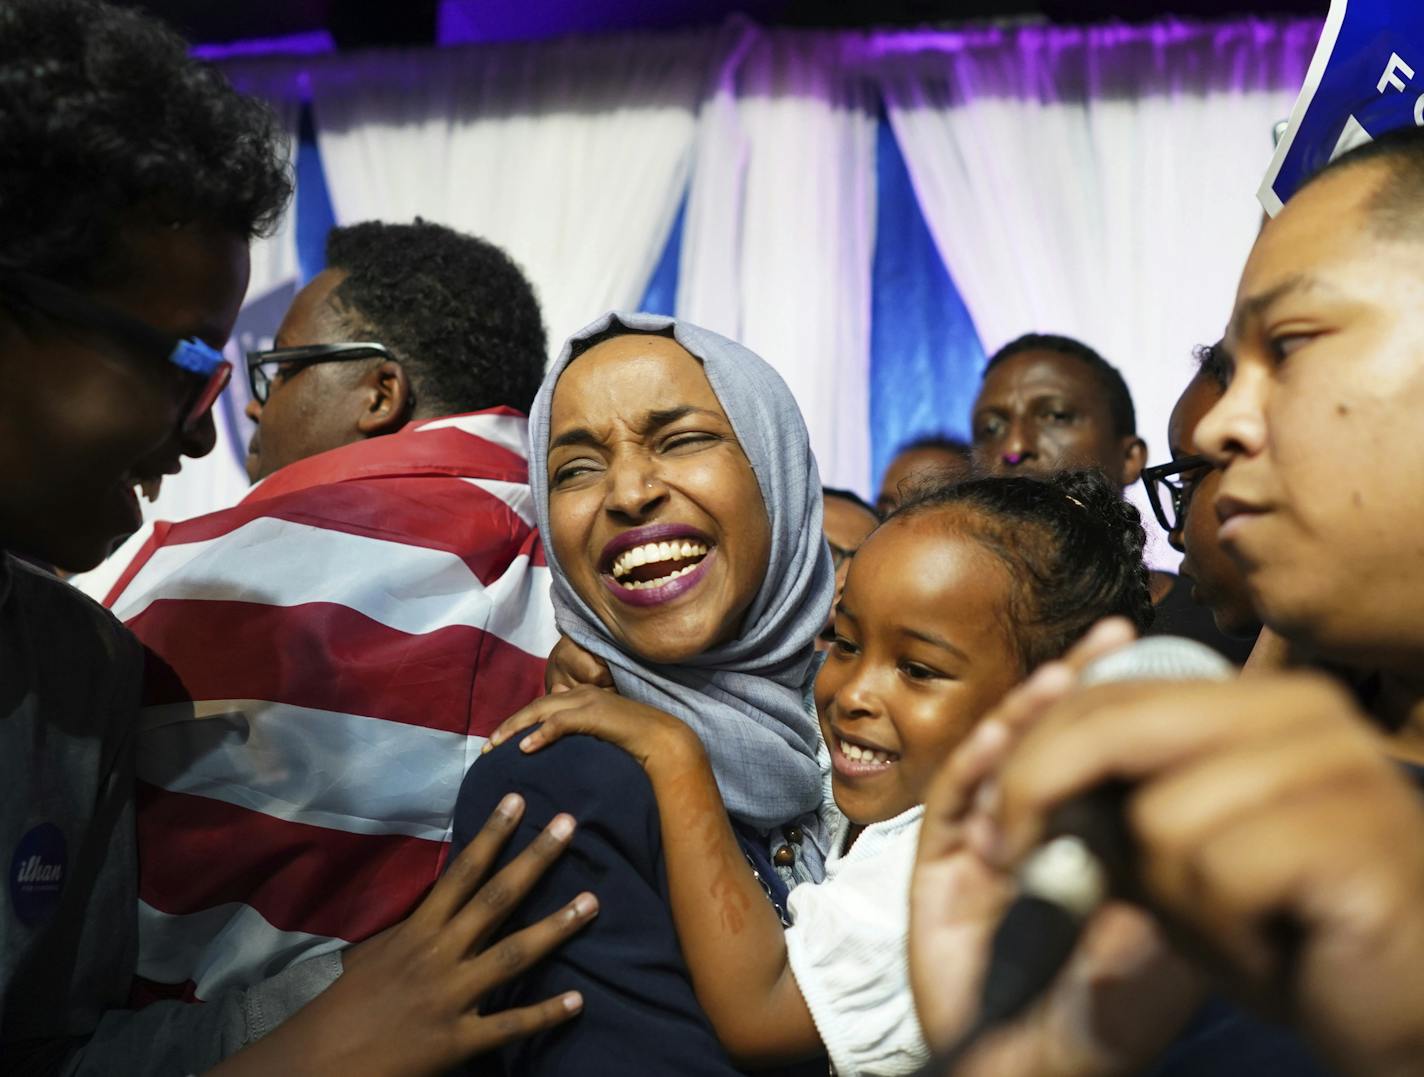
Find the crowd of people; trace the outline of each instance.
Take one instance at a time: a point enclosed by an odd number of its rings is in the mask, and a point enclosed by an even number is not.
[[[60,578],[95,566],[141,523],[138,494],[214,447],[212,406],[233,373],[222,353],[248,286],[249,243],[281,219],[292,187],[274,120],[149,17],[92,0],[9,0],[0,6],[0,441],[0,868],[0,1069],[18,1074],[816,1074],[1415,1074],[1424,1065],[1424,567],[1415,403],[1424,404],[1424,131],[1392,133],[1331,163],[1261,229],[1220,341],[1202,349],[1165,430],[1171,461],[1151,468],[1126,382],[1091,346],[1059,335],[1027,333],[990,357],[962,441],[940,436],[907,444],[884,475],[875,504],[821,484],[797,402],[771,365],[737,342],[678,319],[623,311],[598,316],[549,365],[539,304],[515,262],[492,244],[432,223],[360,223],[331,232],[326,269],[299,291],[270,349],[248,355],[251,492],[232,508],[154,528],[100,606]],[[1062,966],[1016,1013],[980,1020],[1000,926],[1072,806],[1092,797],[1128,851],[1083,905]],[[1222,676],[1189,681],[1101,675],[1147,633],[1191,638],[1222,654]],[[1179,575],[1148,568],[1145,525],[1122,491],[1138,481],[1183,564]]]

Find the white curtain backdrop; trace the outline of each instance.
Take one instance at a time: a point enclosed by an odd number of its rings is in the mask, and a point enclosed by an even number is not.
[[[722,45],[723,64],[702,111],[683,240],[677,309],[680,316],[740,340],[775,365],[796,395],[807,422],[824,483],[868,492],[870,480],[868,381],[871,266],[874,239],[875,99],[855,63],[856,41],[845,35],[765,31],[742,23],[731,28]]]
[[[487,238],[507,251],[525,270],[540,297],[553,354],[566,337],[608,309],[635,307],[657,262],[685,189],[700,99],[706,82],[716,37],[677,35],[580,40],[327,58],[311,65],[311,83],[318,140],[338,224],[374,219],[405,221],[418,216]]]
[[[1262,219],[1254,193],[1270,157],[1272,125],[1288,113],[1318,33],[1318,20],[1082,29],[1044,28],[881,38],[876,64],[889,115],[927,221],[989,353],[1025,331],[1057,332],[1081,338],[1122,369],[1136,400],[1140,433],[1149,441],[1154,462],[1168,458],[1165,428],[1170,408],[1190,374],[1190,347],[1219,338],[1231,308],[1237,278]],[[1176,560],[1163,541],[1154,552],[1157,562]]]
[[[934,238],[989,351],[1030,329],[1080,336],[1123,369],[1138,405],[1140,431],[1163,460],[1167,412],[1190,372],[1190,345],[1215,340],[1229,311],[1235,281],[1261,218],[1253,193],[1269,155],[1271,125],[1286,114],[1313,51],[1319,20],[1242,20],[1213,24],[832,33],[764,30],[740,19],[706,33],[629,35],[446,49],[233,61],[227,68],[240,88],[271,100],[294,135],[301,102],[309,98],[337,222],[422,217],[491,239],[521,263],[540,294],[552,350],[603,310],[636,306],[686,197],[676,308],[679,315],[744,341],[782,371],[803,407],[825,482],[867,492],[871,481],[868,391],[878,109],[883,103]],[[219,447],[168,484],[148,515],[177,520],[230,504],[247,488],[239,460],[250,431],[240,412],[247,392],[240,378],[219,411]],[[238,330],[242,346],[258,346],[275,325],[298,274],[291,217],[281,233],[255,248],[250,303]]]

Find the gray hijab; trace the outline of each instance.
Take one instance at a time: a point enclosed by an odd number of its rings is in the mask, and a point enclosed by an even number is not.
[[[763,832],[797,819],[804,830],[822,798],[818,724],[806,704],[805,687],[813,667],[813,642],[832,600],[835,574],[823,536],[821,486],[803,418],[785,382],[766,362],[741,345],[702,328],[660,315],[609,313],[573,336],[549,371],[530,411],[530,477],[541,534],[550,534],[547,467],[551,403],[556,384],[570,361],[574,346],[618,323],[633,331],[673,331],[675,341],[700,361],[754,471],[771,525],[769,570],[747,613],[742,636],[675,665],[653,664],[620,648],[591,609],[574,591],[546,538],[545,550],[552,572],[557,625],[565,635],[609,664],[618,692],[682,719],[696,732],[707,751],[729,814]],[[804,850],[819,877],[819,848]]]

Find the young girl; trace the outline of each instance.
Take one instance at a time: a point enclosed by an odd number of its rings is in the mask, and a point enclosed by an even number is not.
[[[873,533],[856,554],[834,619],[834,642],[814,686],[837,816],[825,881],[792,891],[785,931],[735,840],[702,746],[686,725],[652,708],[591,687],[549,696],[510,718],[490,739],[495,745],[536,724],[520,745],[532,752],[569,733],[586,733],[620,745],[644,765],[658,801],[674,916],[698,997],[724,1046],[741,1065],[757,1067],[812,1057],[825,1048],[837,1074],[910,1074],[929,1061],[907,983],[905,946],[909,881],[926,784],[986,710],[1036,666],[1061,654],[1099,619],[1118,613],[1144,628],[1152,618],[1139,515],[1096,473],[1075,473],[1044,482],[1021,478],[977,480],[931,492],[901,508]]]

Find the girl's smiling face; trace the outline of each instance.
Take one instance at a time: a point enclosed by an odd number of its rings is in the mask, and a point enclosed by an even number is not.
[[[834,795],[839,808],[858,827],[889,819],[920,803],[931,776],[987,710],[1023,675],[1022,661],[1008,629],[1011,581],[1005,566],[954,522],[962,508],[923,510],[883,524],[856,553],[834,620],[834,641],[814,687],[823,735],[832,757]]]

